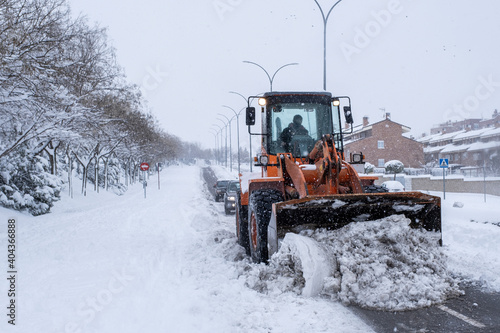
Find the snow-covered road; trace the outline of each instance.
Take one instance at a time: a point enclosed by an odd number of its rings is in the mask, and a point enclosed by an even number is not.
[[[252,267],[236,243],[234,232],[234,216],[225,217],[221,204],[215,204],[205,188],[199,167],[176,166],[165,169],[162,175],[161,191],[157,189],[156,177],[150,178],[146,200],[140,184],[135,185],[121,197],[108,193],[90,193],[86,198],[78,197],[72,200],[66,197],[54,207],[51,214],[36,217],[0,208],[0,217],[3,222],[12,217],[17,220],[17,254],[18,272],[15,328],[8,324],[6,317],[0,322],[0,331],[7,332],[282,332],[371,332],[371,329],[340,303],[321,298],[307,298],[291,292],[282,293],[277,289],[262,293],[248,287],[249,276],[244,273]],[[3,278],[0,283],[2,309],[7,307],[7,281]],[[0,229],[0,244],[6,244],[7,227]],[[6,263],[2,271],[7,271]]]

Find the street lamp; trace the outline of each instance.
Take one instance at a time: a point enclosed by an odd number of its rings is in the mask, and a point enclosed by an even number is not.
[[[317,0],[313,0],[317,5],[321,13],[323,19],[324,29],[324,60],[324,69],[323,88],[326,92],[326,34],[327,22],[330,15],[332,11],[342,0],[339,0],[331,7],[326,16],[325,15],[320,5]]]
[[[241,172],[240,167],[241,162],[240,161],[240,144],[239,125],[239,116],[244,109],[245,111],[245,107],[243,108],[238,112],[237,112],[232,108],[226,105],[221,105],[224,107],[229,109],[235,114],[237,121],[237,142],[238,150],[237,154],[238,158],[238,174],[242,173]],[[242,96],[243,98],[245,97],[243,96]]]
[[[216,124],[212,124],[212,126],[216,126],[219,130],[220,131],[217,131],[221,133],[220,146],[221,148],[219,149],[218,150],[218,160],[220,165],[221,161],[221,157],[220,154],[221,156],[222,145],[222,127]]]
[[[266,74],[269,80],[270,84],[270,90],[272,93],[272,86],[274,78],[278,71],[285,67],[293,65],[298,65],[298,63],[292,63],[286,64],[277,69],[274,73],[272,77],[269,74],[262,66],[254,62],[248,61],[244,61],[242,62],[247,63],[255,65],[261,68]],[[340,1],[342,0],[338,0]]]
[[[232,117],[230,120],[228,117],[221,113],[218,113],[218,115],[222,116],[228,121],[229,131],[229,141],[230,145],[229,152],[230,170],[232,173],[232,140],[231,127],[231,123]]]
[[[224,120],[220,118],[217,118],[215,119],[220,121],[224,124],[225,132],[225,165],[227,169],[227,159],[228,155],[227,148],[227,136],[228,132],[227,128],[228,124],[226,124]]]
[[[217,139],[218,133],[215,129],[211,128],[209,128],[210,133],[213,135],[214,135],[214,155],[216,162],[217,160]]]
[[[250,168],[250,172],[252,172],[252,136],[253,135],[249,134],[249,154]],[[235,94],[240,96],[240,98],[241,96],[247,105],[248,101],[246,97],[240,93],[233,91],[229,91],[229,93]],[[261,95],[263,93],[261,93],[257,95]]]

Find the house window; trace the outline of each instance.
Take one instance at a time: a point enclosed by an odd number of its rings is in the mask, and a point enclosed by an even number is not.
[[[384,167],[385,164],[385,160],[383,159],[378,159],[378,167]]]
[[[384,149],[384,141],[382,140],[378,140],[378,149]]]

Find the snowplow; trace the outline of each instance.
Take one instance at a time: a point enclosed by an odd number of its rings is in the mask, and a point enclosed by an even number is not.
[[[353,119],[351,111],[351,99],[347,96],[334,96],[327,92],[269,92],[259,96],[249,96],[246,112],[246,122],[250,134],[261,136],[261,152],[255,159],[255,165],[261,167],[261,172],[240,174],[240,191],[237,196],[236,215],[236,231],[239,243],[255,262],[266,262],[278,250],[280,241],[287,232],[299,233],[303,230],[316,228],[337,229],[353,222],[371,221],[395,214],[403,214],[411,221],[410,226],[414,228],[422,228],[430,232],[441,233],[441,217],[440,198],[419,192],[399,192],[389,193],[375,183],[376,177],[360,176],[354,167],[363,163],[363,153],[351,154],[349,163],[345,158],[343,136],[346,131],[353,130]],[[261,126],[257,134],[251,131],[256,122],[256,108],[250,106],[253,99],[258,99],[261,113]],[[346,126],[341,125],[341,108],[343,112]]]

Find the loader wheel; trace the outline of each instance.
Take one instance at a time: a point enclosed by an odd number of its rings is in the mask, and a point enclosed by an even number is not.
[[[389,192],[385,188],[379,185],[369,185],[364,187],[364,192],[367,193],[384,193]]]
[[[250,254],[254,262],[259,263],[263,262],[267,263],[268,259],[268,247],[267,230],[271,216],[272,204],[277,202],[284,201],[281,192],[274,190],[256,190],[251,195],[249,201],[248,226]]]
[[[236,232],[239,245],[245,249],[247,255],[250,255],[249,237],[248,232],[248,206],[241,206],[241,194],[239,191],[237,194],[236,213],[235,211],[236,219]]]

